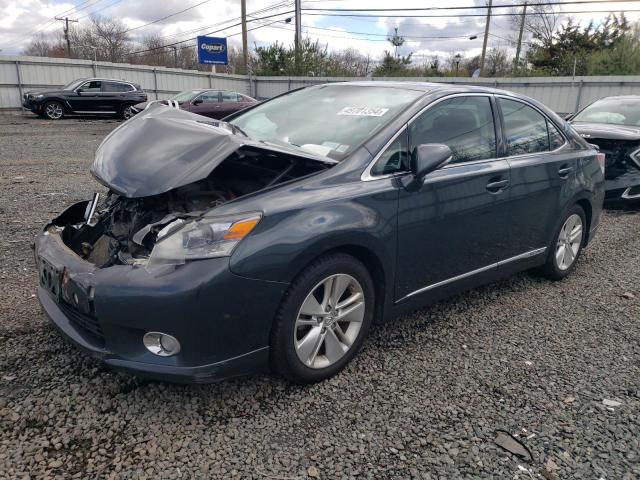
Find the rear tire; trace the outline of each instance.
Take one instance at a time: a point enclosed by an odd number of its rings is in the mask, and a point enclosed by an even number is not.
[[[272,369],[293,383],[304,384],[319,382],[336,374],[348,364],[362,347],[371,325],[374,311],[374,286],[369,273],[362,263],[350,255],[336,253],[323,256],[306,267],[296,278],[285,295],[275,319],[271,334],[270,357]]]
[[[122,106],[121,110],[119,115],[121,119],[127,120],[133,116],[132,107],[132,105],[128,104],[130,105],[126,105]]]
[[[43,116],[48,119],[53,120],[58,120],[64,117],[64,107],[61,102],[55,101],[49,101],[44,104],[43,111]]]
[[[566,277],[573,271],[582,251],[586,235],[586,231],[587,225],[585,213],[582,207],[576,204],[565,214],[561,225],[555,234],[552,242],[548,249],[547,259],[545,265],[539,269],[539,273],[543,276],[552,280],[560,280]]]

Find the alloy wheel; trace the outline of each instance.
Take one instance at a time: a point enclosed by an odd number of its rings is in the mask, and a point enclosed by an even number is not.
[[[557,267],[563,271],[571,267],[577,256],[581,245],[583,234],[583,223],[581,217],[577,214],[572,214],[567,219],[559,232],[559,236],[557,241],[555,258]]]
[[[59,103],[55,102],[53,102],[46,105],[46,114],[50,119],[54,119],[55,120],[60,119],[63,115],[64,112],[62,107]]]
[[[294,331],[294,344],[296,353],[300,361],[308,367],[315,369],[325,368],[334,364],[350,350],[357,338],[363,323],[365,312],[365,299],[362,287],[356,279],[346,274],[336,274],[328,277],[320,282],[308,293],[297,315]]]
[[[124,107],[122,113],[122,118],[126,120],[132,117],[132,108],[129,104],[128,106]]]

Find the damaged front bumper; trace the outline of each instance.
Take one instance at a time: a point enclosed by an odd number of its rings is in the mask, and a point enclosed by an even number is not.
[[[148,272],[144,267],[132,265],[115,265],[102,269],[83,259],[65,245],[57,230],[49,225],[36,237],[35,254],[39,275],[38,297],[44,310],[55,326],[71,341],[109,366],[130,371],[142,376],[181,382],[208,382],[263,370],[268,367],[268,348],[271,323],[287,284],[250,279],[236,275],[229,270],[229,257],[193,261],[157,274]],[[162,332],[174,336],[181,344],[180,353],[169,357],[154,355],[143,345],[143,335],[148,332]],[[86,202],[70,207],[79,211]]]
[[[640,171],[630,171],[613,179],[606,179],[605,188],[606,193],[605,200],[617,200],[636,201],[640,200]]]

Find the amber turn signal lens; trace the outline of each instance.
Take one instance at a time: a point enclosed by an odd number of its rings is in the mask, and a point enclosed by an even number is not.
[[[249,219],[240,221],[233,224],[224,236],[224,240],[228,240],[241,239],[248,235],[258,223],[260,219],[259,217],[255,217]]]

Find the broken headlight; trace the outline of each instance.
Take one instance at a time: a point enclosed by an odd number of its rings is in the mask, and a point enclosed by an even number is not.
[[[237,244],[252,231],[261,219],[261,215],[253,213],[242,216],[204,218],[186,223],[176,230],[166,232],[165,236],[159,235],[159,240],[154,246],[148,261],[147,267],[182,264],[190,260],[229,256]]]

